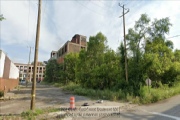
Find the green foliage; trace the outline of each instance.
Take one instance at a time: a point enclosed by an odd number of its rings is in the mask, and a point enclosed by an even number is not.
[[[176,95],[180,93],[180,83],[178,82],[179,83],[175,82],[177,83],[172,87],[168,87],[167,85],[162,86],[158,88],[150,88],[150,93],[147,86],[142,87],[140,91],[139,101],[138,102],[143,104],[152,103],[156,102],[160,100],[166,99],[172,96]]]
[[[165,39],[165,34],[168,34],[170,29],[171,23],[169,22],[169,18],[165,18],[157,20],[156,18],[152,23],[146,14],[142,14],[140,18],[135,24],[134,28],[130,28],[127,35],[126,35],[128,51],[129,55],[128,61],[129,79],[129,83],[128,87],[134,90],[133,94],[139,96],[140,94],[139,89],[140,91],[140,86],[144,86],[145,84],[145,79],[149,77],[151,79],[152,79],[153,83],[172,84],[176,79],[179,72],[174,68],[173,63],[174,65],[173,60],[174,56],[172,51],[173,45],[172,41],[168,40]]]
[[[4,20],[5,18],[4,19],[3,15],[0,15],[0,21]]]
[[[51,112],[56,112],[60,110],[58,108],[54,108],[48,107],[50,108],[42,109],[35,109],[34,112],[30,110],[22,112],[21,114],[21,118],[22,117],[29,120],[36,120],[36,116],[44,114],[47,114]]]
[[[176,49],[174,53],[174,61],[180,62],[180,50],[178,50]]]
[[[155,19],[152,21],[146,14],[142,14],[138,21],[135,22],[134,28],[130,28],[126,36],[127,44],[127,48],[125,48],[122,42],[118,48],[118,53],[110,49],[107,45],[107,39],[105,35],[100,32],[94,36],[90,36],[87,50],[82,50],[78,53],[71,53],[66,55],[64,63],[60,64],[57,64],[56,60],[49,61],[46,67],[45,81],[50,82],[58,83],[57,86],[67,85],[66,89],[73,91],[78,94],[83,95],[97,96],[95,94],[99,95],[102,99],[104,95],[107,99],[115,100],[123,97],[130,101],[132,100],[139,101],[145,101],[144,103],[154,102],[166,98],[161,96],[161,94],[152,93],[149,95],[144,87],[146,87],[145,79],[150,78],[152,81],[152,89],[155,90],[164,89],[168,87],[174,87],[175,83],[180,81],[180,51],[178,50],[173,51],[173,41],[167,40],[165,36],[169,33],[170,28],[172,25],[169,20],[169,18]],[[125,49],[127,50],[128,72],[128,82],[125,81]]]
[[[140,104],[145,104],[157,102],[157,101],[169,98],[170,97],[176,95],[180,93],[180,83],[178,82],[176,82],[173,87],[168,87],[168,85],[162,86],[158,88],[151,88],[150,86],[149,90],[148,88],[147,86],[141,86],[139,92],[139,96],[133,96],[132,94],[126,93],[120,89],[115,91],[107,89],[103,90],[96,90],[89,88],[85,88],[77,84],[71,83],[70,83],[63,87],[64,90],[68,90],[71,91],[76,94],[90,97],[94,99],[99,99],[110,100],[117,101],[115,100],[120,100],[127,101]]]
[[[45,79],[43,79],[47,82],[54,82],[59,80],[59,76],[61,76],[57,73],[59,72],[59,67],[60,65],[55,61],[57,60],[50,60],[46,66]]]
[[[64,73],[66,77],[63,78],[66,80],[66,84],[70,81],[75,82],[79,82],[75,80],[76,76],[76,65],[78,58],[78,54],[74,53],[71,53],[65,56],[65,62],[64,63],[65,69]]]
[[[125,99],[125,95],[122,91],[122,90],[119,89],[118,91],[112,91],[108,89],[102,90],[95,90],[91,88],[85,88],[77,84],[73,83],[70,83],[65,86],[63,86],[63,89],[66,90],[72,91],[72,92],[77,94],[79,95],[88,96],[94,99],[102,99],[107,100],[111,100],[115,101],[118,100],[122,99],[121,100]]]
[[[30,109],[29,111],[23,112],[21,113],[21,117],[25,118],[29,120],[30,120],[33,119],[31,120],[35,119],[36,113],[33,113]]]
[[[4,96],[4,91],[1,91],[0,89],[0,98]]]
[[[78,84],[76,84],[72,82],[70,82],[65,86],[62,88],[65,90],[73,91],[76,90],[76,89],[82,87]]]

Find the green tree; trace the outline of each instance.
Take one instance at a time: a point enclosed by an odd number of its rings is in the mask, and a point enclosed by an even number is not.
[[[58,72],[59,72],[59,66],[60,66],[57,62],[56,60],[52,60],[48,61],[48,64],[46,66],[45,79],[43,79],[47,82],[57,82],[58,81],[60,76]]]
[[[140,86],[145,84],[144,80],[145,74],[145,68],[148,65],[144,64],[143,53],[143,44],[146,38],[146,34],[149,28],[150,19],[146,14],[142,14],[139,20],[135,22],[135,24],[134,28],[130,28],[128,31],[128,34],[126,35],[128,51],[129,56],[128,58],[129,82],[129,87],[132,89],[128,91],[136,95],[138,94],[138,90],[140,89]]]
[[[78,83],[77,82],[79,81],[76,81],[76,71],[77,73],[76,69],[78,57],[78,54],[76,53],[71,53],[67,55],[66,54],[64,61],[65,69],[64,73],[65,72],[64,74],[66,75],[66,78],[63,79],[66,79],[66,84],[71,81],[72,82]]]
[[[176,49],[174,53],[174,61],[180,62],[180,50],[178,50]]]
[[[3,15],[0,15],[0,21],[4,20],[5,18],[4,19]]]
[[[168,71],[171,67],[171,60],[173,57],[172,51],[173,47],[173,43],[169,40],[166,40],[165,35],[166,34],[168,34],[170,29],[171,23],[169,22],[169,18],[165,18],[157,20],[156,18],[152,23],[149,17],[145,14],[142,14],[139,20],[135,22],[135,24],[134,28],[130,28],[127,35],[126,35],[128,51],[129,57],[128,58],[129,80],[131,85],[134,90],[132,91],[135,91],[134,94],[138,94],[138,89],[140,89],[140,86],[145,84],[145,79],[148,77],[155,81],[157,81],[164,82],[168,80],[163,80],[163,77],[165,73],[165,71]]]
[[[79,84],[80,82],[82,86],[85,87],[86,85],[86,83],[90,77],[89,74],[90,76],[89,72],[90,72],[89,66],[89,62],[87,58],[87,52],[85,50],[81,50],[79,54],[79,57],[77,61],[76,74],[76,78],[77,80],[75,81],[79,81]]]
[[[104,54],[107,49],[107,44],[106,46],[107,40],[107,38],[100,32],[95,35],[97,36],[92,36],[89,38],[88,47],[87,51],[82,51],[79,56],[80,56],[80,58],[78,66],[79,66],[78,73],[78,77],[83,85],[83,86],[95,88],[98,88],[97,84],[96,84],[99,80],[100,78],[98,77],[97,79],[98,74],[97,71],[103,62],[103,58]]]

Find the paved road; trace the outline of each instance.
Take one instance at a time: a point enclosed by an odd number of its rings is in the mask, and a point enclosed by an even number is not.
[[[141,115],[143,112],[145,116],[146,114],[146,118],[152,120],[180,120],[180,95],[176,95],[178,96],[175,96],[171,98],[154,104],[143,106],[138,107],[138,110],[135,114],[134,112],[135,116],[137,112],[137,116],[140,116],[138,115],[141,111]]]
[[[108,119],[117,120],[180,120],[180,94],[169,99],[167,99],[157,103],[147,105],[139,106],[132,108],[125,110],[127,111],[122,111],[120,117],[118,118],[108,117],[100,119],[98,120],[110,120]]]
[[[73,93],[68,92],[56,87],[45,85],[37,84],[36,93],[36,108],[41,108],[54,107],[59,108],[64,107],[69,108],[69,98],[72,96],[76,97],[75,98],[75,103],[76,107],[81,107],[84,103],[88,103],[91,106],[97,107],[98,106],[134,106],[127,103],[117,102],[108,101],[104,101],[101,105],[101,103],[97,103],[96,104],[97,100],[93,100],[89,98],[83,96],[75,95],[71,94]],[[24,87],[21,87],[20,91],[16,90],[12,91],[13,92],[7,93],[14,99],[3,101],[1,99],[0,104],[0,114],[19,114],[25,111],[29,110],[31,97],[30,98],[31,92],[31,86],[28,86],[27,89],[24,85]]]
[[[70,106],[69,105],[69,100],[70,96],[74,96],[70,93],[66,92],[63,91],[59,88],[51,86],[45,85],[37,84],[36,95],[36,108],[56,107],[60,107],[60,105]],[[31,88],[30,84],[27,88],[24,86],[21,87],[20,91],[16,90],[14,90],[8,93],[7,96],[9,95],[12,99],[10,100],[0,101],[0,114],[19,114],[30,109],[31,93]],[[90,98],[88,98],[81,96],[75,96],[78,101],[85,101],[89,99]],[[8,96],[7,98],[9,98]]]
[[[71,93],[63,91],[60,89],[55,87],[43,85],[37,85],[36,104],[36,108],[56,107],[59,108],[68,108],[69,106],[69,99],[71,96],[75,96],[76,100],[76,104],[77,110],[73,112],[69,111],[68,110],[67,115],[74,116],[77,116],[75,118],[69,117],[65,119],[72,120],[110,120],[108,119],[115,120],[180,120],[180,95],[175,96],[169,99],[153,104],[140,106],[127,103],[118,102],[106,101],[102,102],[104,103],[96,103],[97,100],[92,100],[89,98],[81,96],[71,94]],[[30,97],[31,87],[26,88],[24,87],[19,91],[15,90],[10,93],[14,94],[14,95],[12,100],[2,101],[0,101],[0,114],[19,114],[24,111],[29,110],[30,102]],[[86,102],[91,106],[82,107],[81,105]],[[103,108],[109,108],[104,110],[100,110],[101,106]],[[78,114],[82,117],[77,117]],[[110,114],[110,117],[105,116]],[[114,110],[111,108],[115,108]],[[70,113],[75,113],[73,114]],[[93,113],[91,114],[88,113]],[[121,113],[119,114],[116,113]],[[101,115],[104,114],[103,116]]]
[[[180,120],[180,94],[169,99],[164,100],[157,103],[146,105],[140,106],[136,106],[124,109],[125,108],[120,109],[120,115],[113,115],[109,117],[101,117],[95,118],[91,117],[75,118],[78,120]],[[67,119],[70,120],[70,118]]]

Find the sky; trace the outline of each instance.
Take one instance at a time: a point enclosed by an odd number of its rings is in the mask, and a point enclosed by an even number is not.
[[[50,52],[54,50],[58,50],[67,40],[71,40],[75,34],[79,34],[87,36],[87,41],[90,36],[94,36],[100,31],[107,37],[108,41],[108,46],[112,49],[116,51],[121,41],[123,41],[123,23],[122,17],[120,18],[122,14],[122,9],[118,4],[124,4],[126,9],[127,7],[130,11],[125,15],[126,32],[127,34],[128,29],[133,27],[135,22],[140,18],[141,14],[145,13],[150,17],[152,21],[156,18],[159,19],[169,17],[172,24],[173,24],[167,37],[172,37],[168,39],[173,41],[174,45],[174,49],[180,49],[180,36],[176,36],[180,34],[180,1],[176,0],[42,0],[42,9],[41,20],[40,37],[39,46],[38,61],[45,61],[49,60],[50,56]],[[13,62],[17,63],[28,63],[30,47],[32,47],[32,51],[30,56],[31,62],[34,60],[34,53],[36,34],[37,19],[38,9],[38,0],[0,0],[0,13],[7,19],[0,22],[0,49],[2,49]]]

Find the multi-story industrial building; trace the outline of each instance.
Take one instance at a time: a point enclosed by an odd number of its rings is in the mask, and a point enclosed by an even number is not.
[[[30,80],[30,83],[32,81],[33,77],[33,69],[34,69],[33,65],[24,64],[20,63],[15,63],[16,67],[19,69],[20,73],[20,79],[23,80]],[[37,67],[36,80],[38,81],[42,81],[44,79],[44,75],[46,68],[45,69],[45,64],[39,63],[38,63]]]
[[[69,53],[76,53],[81,51],[81,49],[83,49],[87,50],[87,45],[86,36],[81,35],[77,34],[75,34],[72,38],[72,39],[71,41],[67,41],[58,51],[52,51],[51,54],[50,59],[56,59],[58,63],[63,63],[64,61],[64,56]]]

